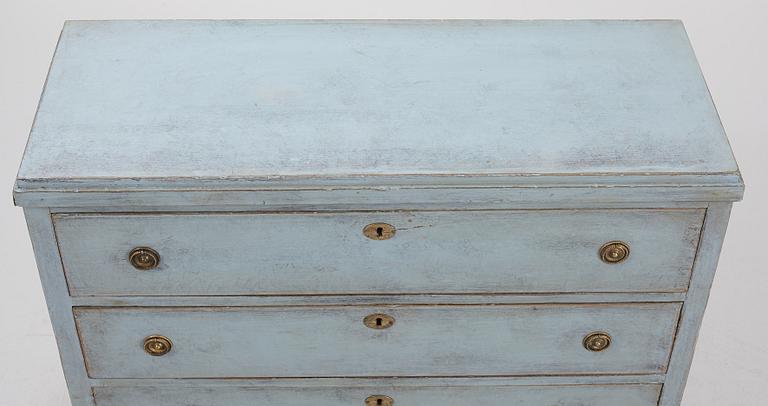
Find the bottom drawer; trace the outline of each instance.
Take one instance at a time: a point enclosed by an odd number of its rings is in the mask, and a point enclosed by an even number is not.
[[[129,387],[97,387],[93,390],[97,406],[182,406],[195,405],[218,406],[373,406],[379,405],[416,406],[567,406],[656,406],[658,401],[661,385],[653,384],[567,385],[467,385],[402,387],[398,386],[334,386],[310,387],[285,385],[280,387],[236,386],[151,386]]]

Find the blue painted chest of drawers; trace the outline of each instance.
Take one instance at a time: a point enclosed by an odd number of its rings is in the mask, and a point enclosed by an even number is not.
[[[63,29],[15,187],[15,202],[24,208],[73,406],[244,405],[310,406],[357,405],[673,406],[679,405],[732,204],[743,196],[743,182],[681,23],[670,21],[113,21],[67,23]]]

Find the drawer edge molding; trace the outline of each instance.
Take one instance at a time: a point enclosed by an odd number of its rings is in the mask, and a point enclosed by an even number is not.
[[[244,386],[318,388],[343,386],[348,387],[386,386],[415,387],[432,386],[436,387],[449,386],[532,386],[555,385],[586,385],[595,384],[608,385],[631,384],[663,384],[665,380],[665,374],[627,374],[623,375],[558,375],[503,377],[398,377],[372,378],[267,378],[263,379],[253,378],[212,379],[204,378],[187,379],[179,378],[161,378],[147,379],[124,378],[116,379],[94,378],[89,380],[94,387],[132,387],[141,386],[158,387],[182,385],[187,386],[201,385],[206,386]]]
[[[175,306],[321,306],[418,305],[438,305],[442,304],[459,305],[522,304],[570,303],[629,303],[683,302],[686,297],[686,292],[671,292],[669,293],[563,293],[541,294],[452,294],[376,295],[302,295],[280,296],[176,296],[172,297],[154,296],[78,296],[71,299],[74,306],[83,307],[126,307],[139,306],[152,307]]]
[[[567,401],[598,406],[612,406],[618,403],[628,406],[655,406],[661,390],[661,384],[618,384],[516,385],[448,384],[437,386],[426,384],[422,386],[404,386],[378,382],[371,385],[309,387],[290,384],[283,386],[244,386],[228,385],[207,386],[203,384],[183,385],[116,387],[93,387],[93,393],[97,406],[153,406],[159,403],[170,406],[186,406],[193,398],[195,403],[216,406],[243,406],[257,404],[268,404],[276,406],[362,406],[365,399],[385,399],[389,401],[374,404],[397,404],[401,402],[406,405],[437,404],[448,406],[463,406],[469,404],[480,406],[493,406],[505,403],[511,397],[515,399],[515,405],[524,406],[560,405]]]

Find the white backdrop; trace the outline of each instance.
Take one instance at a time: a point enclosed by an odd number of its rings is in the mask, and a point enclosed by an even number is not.
[[[764,0],[652,0],[634,1],[610,0],[452,1],[442,0],[347,0],[213,1],[183,0],[0,0],[0,196],[0,316],[0,406],[39,405],[65,406],[69,402],[21,210],[12,206],[12,185],[62,22],[66,19],[187,18],[495,18],[523,19],[586,18],[675,18],[684,20],[747,184],[746,199],[735,207],[683,404],[687,406],[716,405],[763,405],[768,397],[768,260],[760,244],[768,243],[763,233],[768,229],[768,35],[768,3]]]

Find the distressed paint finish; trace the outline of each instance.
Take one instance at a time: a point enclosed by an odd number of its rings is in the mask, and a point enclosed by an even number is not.
[[[434,184],[434,177],[458,177],[465,186],[500,175],[656,175],[679,174],[728,175],[728,183],[738,188],[742,181],[682,24],[675,21],[197,21],[130,21],[70,22],[64,27],[19,175],[18,192],[62,188],[70,191],[127,188],[193,189],[202,184],[215,189],[235,180],[247,188],[295,178],[315,178],[376,186],[376,177],[425,176]],[[699,185],[683,180],[675,186]]]
[[[711,288],[731,211],[731,204],[712,204],[707,212],[698,255],[694,267],[694,271],[686,301],[682,312],[679,330],[670,362],[671,366],[659,405],[664,406],[678,406],[682,398],[693,356],[699,331]]]
[[[733,201],[742,199],[744,184],[680,21],[68,21],[63,30],[13,192],[16,204],[24,208],[73,406],[233,405],[361,405],[370,394],[393,395],[397,405],[634,406],[679,406]],[[161,270],[141,273],[126,265],[127,252],[136,245],[153,245],[162,253]],[[598,260],[598,246],[615,239],[627,240],[633,248],[627,263],[609,267]],[[151,359],[140,347],[144,336],[159,333],[169,335],[176,345],[168,356]],[[362,238],[363,225],[387,221],[400,229],[394,240],[372,241]],[[590,354],[582,346],[583,335],[600,329],[615,339],[608,351]],[[362,318],[377,311],[394,315],[397,323],[389,330],[371,330],[362,325]]]
[[[665,372],[681,306],[676,303],[643,304],[449,306],[256,308],[75,308],[75,315],[91,378],[213,378],[254,377],[378,377],[401,376],[480,376],[578,374],[649,374]],[[144,337],[160,334],[173,341],[173,351],[162,357],[147,356],[141,344]],[[613,344],[604,352],[589,352],[583,346],[583,337],[594,331],[604,331],[613,336]],[[382,330],[368,328],[362,322],[364,317],[375,313],[389,314],[397,320],[392,327]]]
[[[688,285],[704,210],[550,210],[546,211],[405,212],[151,215],[57,215],[53,218],[72,295],[206,295],[383,293],[520,292],[643,292],[684,291]],[[127,260],[128,251],[137,246],[149,246],[161,254],[160,268],[150,271],[136,271]],[[604,243],[614,240],[626,241],[632,249],[629,258],[620,264],[605,264],[600,259],[597,252]],[[392,224],[398,230],[392,239],[380,241],[368,239],[361,233],[366,224],[381,222]]]
[[[306,305],[319,306],[370,305],[438,305],[448,303],[466,305],[533,304],[566,303],[671,302],[682,302],[686,297],[686,292],[658,293],[564,293],[563,292],[546,294],[438,294],[380,295],[352,295],[270,296],[85,296],[71,297],[74,306],[95,307],[116,306],[120,307],[137,306],[177,306],[189,307],[202,306],[251,306],[255,307],[272,306],[297,306]]]
[[[169,211],[178,206],[181,210],[241,210],[256,211],[328,210],[459,209],[581,208],[600,208],[613,205],[632,207],[654,206],[663,207],[682,205],[695,206],[708,201],[739,201],[744,190],[741,185],[712,185],[705,187],[690,187],[649,183],[638,185],[618,183],[565,186],[548,186],[545,178],[541,178],[541,186],[530,185],[525,187],[445,188],[380,187],[354,188],[336,188],[317,185],[299,189],[216,191],[126,191],[119,189],[106,192],[78,190],[74,192],[51,191],[15,193],[16,203],[23,206],[57,207],[59,211],[75,212],[77,208],[126,211],[132,209],[139,211],[146,207],[162,207]]]
[[[510,385],[504,386],[430,386],[405,388],[376,385],[367,387],[331,387],[317,388],[295,387],[285,383],[285,387],[269,388],[254,386],[219,386],[215,387],[197,386],[139,387],[98,387],[94,389],[97,406],[184,406],[195,405],[218,406],[361,406],[366,396],[384,394],[394,398],[396,406],[423,406],[427,405],[454,406],[613,406],[620,404],[624,406],[656,406],[661,385],[609,385],[529,386]]]
[[[621,375],[559,375],[537,376],[495,377],[419,377],[415,378],[401,377],[375,378],[330,378],[296,379],[257,378],[241,379],[208,379],[202,378],[190,379],[168,378],[136,379],[127,378],[117,379],[91,379],[95,387],[139,387],[146,386],[162,388],[180,385],[188,387],[198,385],[205,388],[248,386],[257,386],[267,388],[282,387],[305,388],[325,388],[329,387],[344,388],[367,387],[378,386],[382,388],[394,388],[466,386],[536,386],[611,385],[660,384],[665,380],[662,374],[625,374]]]
[[[72,303],[67,291],[67,287],[57,245],[50,213],[47,209],[39,208],[26,208],[24,212],[48,309],[60,354],[63,370],[73,406],[94,406],[89,382],[83,361],[83,357],[72,311]]]

